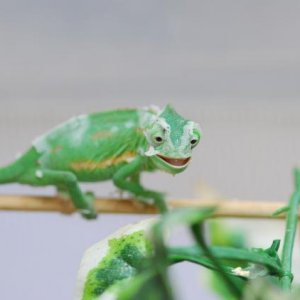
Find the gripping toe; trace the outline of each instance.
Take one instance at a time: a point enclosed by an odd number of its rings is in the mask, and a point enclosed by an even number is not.
[[[79,210],[83,218],[84,216],[84,218],[89,220],[93,219],[96,219],[97,217],[97,212],[93,209],[82,209],[80,210]]]

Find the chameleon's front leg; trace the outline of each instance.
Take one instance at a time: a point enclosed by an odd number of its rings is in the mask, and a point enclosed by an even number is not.
[[[161,213],[165,213],[168,209],[166,204],[162,193],[157,192],[150,190],[145,189],[138,181],[133,181],[129,178],[142,171],[143,165],[143,158],[139,157],[130,163],[126,165],[116,172],[113,177],[113,181],[116,186],[121,189],[127,191],[131,193],[137,197],[141,197],[146,199],[153,200],[155,204]]]

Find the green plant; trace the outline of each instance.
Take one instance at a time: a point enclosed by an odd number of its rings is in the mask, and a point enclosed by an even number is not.
[[[138,224],[122,231],[122,238],[118,240],[107,240],[111,250],[102,261],[97,262],[98,267],[91,270],[87,278],[93,278],[94,289],[104,282],[108,282],[107,272],[97,272],[99,268],[110,259],[118,259],[120,265],[128,264],[128,258],[139,253],[139,264],[129,265],[131,272],[125,272],[120,278],[120,271],[115,272],[116,278],[110,271],[108,290],[114,294],[114,299],[125,300],[133,299],[148,300],[171,300],[175,299],[169,276],[169,266],[186,261],[202,266],[214,272],[211,278],[212,285],[225,300],[245,299],[247,300],[300,299],[300,292],[296,289],[292,290],[292,257],[298,218],[298,210],[300,199],[300,171],[296,169],[294,173],[295,181],[295,190],[290,199],[288,206],[276,212],[276,214],[286,212],[286,226],[281,257],[277,254],[280,247],[280,240],[273,240],[267,249],[245,247],[244,239],[240,234],[225,229],[210,221],[215,209],[214,207],[202,209],[179,209],[162,215],[156,222],[152,220],[144,223],[144,229]],[[189,228],[193,238],[193,244],[185,247],[169,247],[167,237],[176,226],[185,226]],[[132,232],[138,230],[140,238],[139,243],[132,241]],[[208,240],[203,229],[208,223],[211,235]],[[130,249],[136,249],[132,253],[127,251],[125,257],[122,250],[127,243]],[[120,242],[117,252],[112,252],[112,245]],[[102,299],[99,292],[100,298],[89,297],[81,299],[88,300]],[[89,289],[89,280],[84,288]],[[144,251],[146,244],[150,251]]]
[[[281,299],[299,299],[300,295],[298,290],[291,292],[293,276],[292,273],[292,256],[295,236],[298,218],[298,210],[300,199],[300,171],[296,169],[294,173],[295,181],[295,190],[290,199],[288,206],[280,212],[287,211],[286,226],[281,257],[277,256],[280,245],[280,240],[274,240],[269,248],[265,249],[218,246],[209,245],[205,240],[203,229],[204,224],[212,215],[214,208],[206,209],[185,209],[171,212],[162,217],[159,222],[155,224],[152,230],[153,234],[154,256],[150,258],[149,269],[140,273],[141,277],[148,275],[148,279],[144,281],[141,285],[143,289],[147,286],[148,291],[154,290],[161,295],[161,299],[174,299],[168,273],[168,267],[172,264],[187,261],[203,266],[216,272],[219,284],[223,284],[223,288],[227,288],[227,292],[223,295],[227,299],[272,299],[270,295],[276,299],[280,294]],[[168,247],[166,240],[166,233],[173,229],[176,225],[184,225],[189,227],[192,233],[195,244],[189,247]],[[150,284],[146,285],[147,281],[158,282],[160,284]]]

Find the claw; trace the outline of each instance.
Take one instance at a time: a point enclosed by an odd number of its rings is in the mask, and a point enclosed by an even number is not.
[[[93,209],[83,209],[79,210],[82,216],[86,219],[96,219],[97,217],[97,212]]]

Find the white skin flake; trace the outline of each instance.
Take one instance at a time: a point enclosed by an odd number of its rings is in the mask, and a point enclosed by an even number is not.
[[[42,178],[43,176],[43,172],[41,170],[37,170],[35,174],[37,178]]]
[[[143,131],[145,137],[146,137],[147,140],[150,145],[151,143],[151,138],[148,131],[146,130]]]
[[[157,154],[159,152],[155,150],[153,146],[150,146],[148,150],[145,152],[145,156],[153,156]]]
[[[120,129],[116,126],[114,126],[111,128],[111,132],[115,133],[116,132]]]
[[[170,132],[170,126],[166,121],[164,118],[158,118],[157,121],[162,128],[169,132]]]
[[[90,128],[90,124],[89,119],[87,115],[79,115],[81,116],[71,118],[68,122],[62,124],[56,127],[49,132],[39,137],[34,140],[33,145],[38,153],[44,153],[48,151],[51,147],[51,140],[57,136],[62,135],[66,132],[68,132],[68,138],[74,147],[82,144],[82,140],[86,135],[86,131]]]
[[[142,109],[138,111],[139,125],[140,128],[145,128],[149,126],[154,123],[157,118],[157,114],[147,109]]]
[[[136,157],[130,157],[126,159],[127,164],[128,163],[132,162],[135,158]]]
[[[88,129],[90,126],[89,119],[84,115],[74,118],[70,120],[72,121],[73,119],[73,123],[71,123],[73,128],[71,136],[72,144],[75,146],[81,145],[82,143],[83,138],[86,136],[86,133]],[[75,123],[74,120],[74,119],[75,119]]]
[[[133,127],[134,125],[135,124],[131,121],[129,121],[125,123],[125,127],[128,128],[128,129]]]
[[[155,105],[149,105],[151,106],[143,107],[142,109],[149,112],[156,114],[154,115],[158,115],[162,112],[161,111],[160,107],[159,107]]]
[[[249,277],[250,275],[250,271],[248,270],[246,270],[240,267],[238,267],[234,269],[233,268],[232,273],[235,275],[245,277]]]
[[[180,145],[185,145],[189,144],[189,139],[191,139],[193,132],[193,131],[195,127],[195,123],[191,121],[189,121],[184,127],[184,131],[182,137],[181,136],[181,141]]]
[[[34,140],[32,146],[33,144],[33,146],[36,150],[39,153],[43,153],[47,151],[50,147],[47,141],[44,137],[46,135],[42,135],[44,136],[39,137]]]

